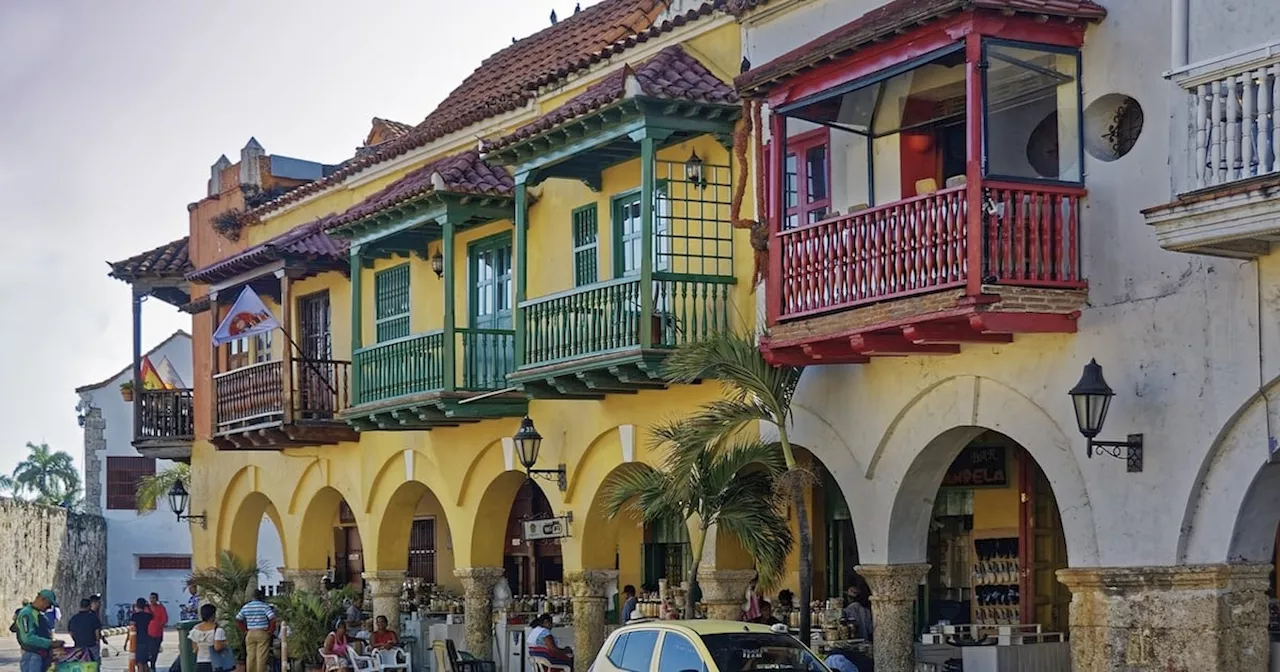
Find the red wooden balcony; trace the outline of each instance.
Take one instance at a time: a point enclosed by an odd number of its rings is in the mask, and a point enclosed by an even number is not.
[[[339,413],[350,406],[350,361],[300,359],[292,361],[292,373],[287,398],[283,363],[279,361],[262,362],[214,375],[215,409],[215,444],[224,449],[243,448],[279,448],[333,443],[356,440],[355,433],[339,417]]]

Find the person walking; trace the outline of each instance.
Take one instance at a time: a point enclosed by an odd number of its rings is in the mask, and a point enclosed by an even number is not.
[[[151,653],[153,645],[150,633],[150,626],[155,617],[149,609],[147,600],[143,598],[138,598],[135,604],[134,609],[130,617],[130,622],[135,631],[135,665],[134,669],[138,672],[154,672],[154,665]]]
[[[265,593],[260,589],[255,591],[254,598],[241,607],[236,616],[236,626],[245,633],[246,672],[266,672],[271,635],[275,632],[277,624],[275,611],[265,601]]]
[[[90,662],[97,662],[101,660],[99,645],[101,637],[101,623],[96,613],[92,608],[92,601],[89,597],[80,601],[80,611],[70,618],[67,628],[71,636],[75,648],[84,651]]]
[[[51,589],[40,590],[35,599],[18,611],[12,628],[22,651],[19,668],[21,672],[43,672],[50,666],[54,650],[62,647],[63,643],[52,638],[52,630],[44,614],[56,604],[56,595]]]
[[[147,662],[155,669],[168,621],[167,610],[160,601],[157,593],[153,592],[149,594],[150,601],[148,607],[153,617],[148,629],[148,634],[151,646],[149,650],[150,657]]]

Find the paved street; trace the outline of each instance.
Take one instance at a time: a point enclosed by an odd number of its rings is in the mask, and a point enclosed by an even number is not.
[[[0,637],[0,671],[18,670],[21,652],[16,640],[7,630],[4,637]],[[128,671],[128,659],[123,650],[125,637],[121,635],[109,638],[112,649],[119,652],[118,656],[104,657],[100,670],[105,671]],[[158,659],[158,669],[167,670],[178,655],[177,631],[170,630],[166,632],[162,650]],[[70,642],[70,637],[65,633],[58,633],[57,638]]]

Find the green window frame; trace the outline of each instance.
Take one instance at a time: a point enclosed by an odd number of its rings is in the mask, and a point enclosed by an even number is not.
[[[589,285],[599,281],[598,245],[599,233],[597,204],[592,203],[573,210],[572,215],[574,274],[575,286]]]
[[[613,196],[611,200],[613,231],[613,257],[614,277],[619,278],[639,274],[639,252],[641,248],[640,233],[642,226],[640,222],[640,187]],[[655,187],[653,271],[664,271],[669,269],[671,264],[671,240],[668,232],[670,217],[670,203],[667,197],[665,181],[659,181]]]
[[[408,262],[376,272],[374,277],[375,297],[375,341],[382,342],[410,336],[410,266]]]

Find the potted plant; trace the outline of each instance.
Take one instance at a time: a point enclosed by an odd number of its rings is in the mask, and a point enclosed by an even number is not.
[[[297,589],[274,598],[272,604],[278,618],[284,623],[290,660],[299,662],[306,671],[323,670],[323,661],[319,651],[336,621],[342,617],[347,602],[354,599],[357,595],[349,588],[345,587],[339,590],[324,592],[315,592],[304,589]]]
[[[248,601],[256,587],[261,568],[255,564],[243,561],[227,551],[221,551],[216,566],[198,570],[189,577],[189,582],[196,586],[198,592],[205,600],[216,607],[218,622],[225,632],[228,644],[238,664],[238,669],[243,669],[246,658],[244,635],[235,624],[235,617],[241,607]]]
[[[134,385],[133,381],[127,381],[123,383],[119,387],[123,400],[126,402],[132,402],[134,398]]]

